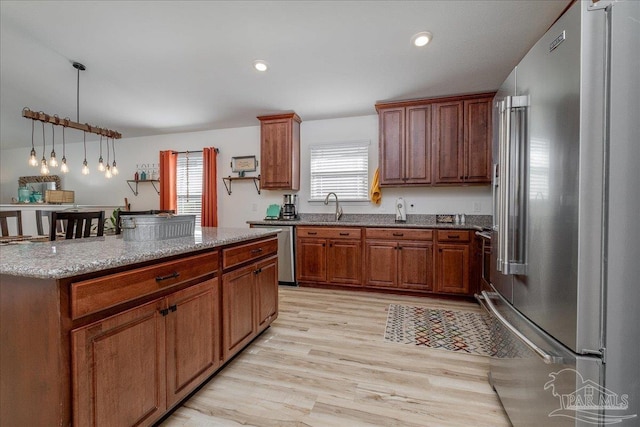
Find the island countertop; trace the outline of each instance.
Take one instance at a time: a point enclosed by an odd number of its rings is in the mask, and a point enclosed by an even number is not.
[[[278,230],[276,225],[273,229],[257,228],[225,228],[203,227],[201,236],[169,239],[156,241],[142,242],[124,241],[121,235],[113,236],[94,237],[79,239],[9,245],[0,247],[0,274],[46,279],[59,279],[157,259],[246,241],[277,234]]]

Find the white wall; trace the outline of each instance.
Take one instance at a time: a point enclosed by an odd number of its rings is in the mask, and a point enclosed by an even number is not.
[[[260,196],[251,181],[233,182],[231,195],[227,194],[221,177],[231,175],[230,158],[236,156],[256,155],[259,159],[259,125],[248,127],[135,138],[127,138],[116,141],[116,158],[120,174],[109,180],[97,172],[97,160],[99,156],[99,141],[95,138],[87,141],[87,158],[92,172],[84,177],[80,172],[83,156],[82,143],[68,143],[66,149],[66,155],[72,172],[61,176],[63,189],[74,190],[77,204],[123,205],[126,196],[133,210],[158,209],[159,197],[150,184],[140,184],[138,197],[134,195],[125,181],[133,178],[137,164],[158,163],[160,150],[199,150],[207,146],[214,146],[220,149],[218,160],[218,191],[219,225],[226,227],[245,227],[248,220],[258,220],[263,218],[269,205],[282,203],[282,195],[290,192],[264,190]],[[427,188],[382,188],[382,204],[378,207],[370,203],[343,203],[344,213],[393,213],[395,197],[403,196],[410,213],[468,213],[491,214],[491,191],[489,186],[475,187]],[[308,202],[309,190],[309,146],[314,144],[366,140],[370,140],[370,178],[378,164],[378,121],[376,115],[358,117],[301,122],[301,188],[298,194],[300,212],[313,213],[333,213],[333,204],[326,206],[320,202]],[[0,203],[10,203],[12,197],[17,197],[17,181],[19,176],[40,174],[38,169],[28,166],[27,161],[30,148],[25,147],[18,149],[3,149],[0,153]],[[61,158],[62,146],[56,142],[56,152]],[[103,145],[103,157],[106,161],[106,149]]]

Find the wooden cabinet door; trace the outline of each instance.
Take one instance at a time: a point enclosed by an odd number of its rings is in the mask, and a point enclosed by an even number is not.
[[[422,185],[431,183],[432,172],[431,167],[432,126],[431,105],[426,105],[417,107],[410,107],[406,109],[406,118],[407,122],[406,133],[406,139],[404,155],[404,162],[405,168],[404,176],[406,184],[418,184]]]
[[[433,104],[433,138],[435,146],[434,160],[435,184],[448,183],[459,183],[464,181],[464,164],[463,160],[464,152],[463,118],[464,116],[463,101],[457,101]]]
[[[297,280],[301,281],[326,282],[327,278],[326,263],[327,256],[326,239],[312,239],[302,238],[297,240],[296,255]]]
[[[405,133],[405,108],[389,108],[379,112],[379,141],[380,139],[379,149],[380,185],[399,185],[404,183],[405,173],[404,173]]]
[[[398,247],[399,261],[399,287],[409,289],[428,291],[433,291],[433,277],[434,273],[433,264],[433,248],[432,243],[418,242],[414,243],[406,242],[400,242]]]
[[[437,272],[437,284],[436,291],[446,293],[465,294],[469,294],[470,286],[469,269],[470,271],[470,249],[468,244],[439,244],[436,260]]]
[[[362,263],[361,240],[328,240],[327,263],[327,281],[331,283],[344,284],[361,285]]]
[[[163,414],[166,408],[165,349],[165,336],[164,317],[159,313],[165,300],[160,299],[89,325],[71,331],[73,390],[73,418],[75,426],[116,426],[149,425]]]
[[[464,101],[465,120],[464,143],[465,155],[464,176],[465,181],[477,183],[484,182],[491,183],[491,126],[492,98],[484,98],[482,99]]]
[[[219,345],[220,337],[219,314],[218,310],[219,300],[218,279],[214,278],[171,295],[167,300],[168,312],[165,317],[166,327],[167,397],[167,406],[171,406],[189,393],[197,385],[214,372],[220,366],[220,350]]]
[[[278,271],[277,256],[263,261],[257,264],[258,273],[256,277],[257,331],[260,332],[270,325],[273,320],[277,317],[278,309]]]
[[[274,120],[262,122],[261,127],[261,162],[260,166],[261,182],[261,188],[268,189],[273,189],[290,188],[292,179],[291,170],[291,140],[289,136],[291,132],[291,121],[287,119]]]
[[[256,332],[255,328],[254,311],[255,303],[254,299],[255,293],[254,286],[257,269],[255,264],[224,274],[222,280],[222,304],[223,362],[228,360],[254,338]]]
[[[397,287],[398,283],[398,269],[397,242],[393,241],[366,241],[365,283],[366,286],[389,287]]]

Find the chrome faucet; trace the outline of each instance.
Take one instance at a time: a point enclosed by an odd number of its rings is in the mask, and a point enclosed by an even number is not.
[[[336,204],[335,219],[337,221],[342,217],[343,211],[339,204],[338,197],[335,192],[331,192],[329,193],[328,193],[324,201],[324,205],[328,205],[329,201],[329,196],[332,195],[335,197]]]

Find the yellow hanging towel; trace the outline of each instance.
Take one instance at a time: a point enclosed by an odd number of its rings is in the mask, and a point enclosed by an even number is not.
[[[379,184],[379,169],[377,168],[374,174],[370,190],[370,199],[372,203],[376,204],[380,204],[381,202],[382,195],[381,194],[381,190]]]

